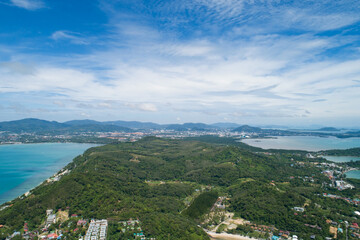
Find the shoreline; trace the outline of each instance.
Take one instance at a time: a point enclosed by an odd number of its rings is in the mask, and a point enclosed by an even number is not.
[[[256,238],[253,238],[245,236],[235,234],[223,233],[218,233],[210,231],[204,229],[204,230],[212,240],[256,240]]]
[[[11,142],[7,143],[0,143],[0,146],[18,145],[22,145],[37,144],[90,144],[99,145],[105,145],[109,143],[99,143],[83,142],[25,142],[27,143],[20,142],[16,142],[10,143]]]
[[[343,174],[345,174],[351,171],[360,171],[360,169],[357,169],[355,168],[344,172]],[[345,179],[360,179],[360,177],[358,178],[354,178],[346,176]]]
[[[32,194],[31,191],[40,186],[46,181],[52,177],[52,176],[48,178],[38,184],[34,187],[30,189],[26,192],[8,201],[1,203],[0,202],[0,206],[4,205],[5,204],[13,201],[17,199],[22,199],[20,198],[24,195],[26,197],[30,196]],[[13,189],[9,190],[11,191],[16,190],[16,188],[23,184],[23,183]],[[55,175],[54,173],[53,177]],[[6,193],[5,191],[4,195]]]
[[[33,190],[45,183],[50,183],[51,178],[52,178],[60,172],[63,171],[66,166],[63,166],[65,167],[61,169],[49,177],[39,183],[35,186],[30,189],[24,193],[21,194],[16,197],[12,198],[12,199],[2,203],[0,203],[0,207],[1,206],[5,204],[13,201],[17,199],[22,199],[20,200],[24,199],[20,197],[24,196],[25,198],[31,195]],[[18,188],[23,184],[26,184],[26,181],[24,182],[12,189],[7,192],[15,191]],[[3,193],[4,194],[8,192]]]
[[[93,147],[100,146],[104,144],[81,143],[69,142],[65,143],[61,142],[46,142],[42,143],[34,143],[12,144],[0,144],[0,146],[18,145],[43,144],[79,144],[84,145],[82,144],[92,145],[76,154],[63,164],[60,169],[57,168],[52,171],[45,168],[43,171],[53,172],[50,176],[43,180],[40,180],[40,182],[36,182],[36,180],[42,172],[42,171],[37,172],[35,175],[31,175],[28,179],[22,182],[16,186],[6,191],[0,195],[4,197],[3,198],[4,202],[0,202],[0,206],[6,205],[6,204],[11,202],[17,199],[21,199],[22,196],[26,197],[30,196],[32,191],[43,184],[48,182],[55,176],[61,172],[65,170],[66,166],[72,162],[78,155],[82,155],[84,152]],[[63,158],[61,158],[52,163],[55,164],[47,167],[49,168],[54,168],[57,166],[56,163]],[[11,199],[7,200],[6,195],[10,195]],[[25,186],[34,186],[29,188]]]
[[[327,137],[314,136],[302,135],[297,135],[295,136],[285,136],[259,137],[255,137],[236,139],[237,142],[240,142],[249,146],[265,150],[287,150],[294,151],[315,152],[313,153],[333,150],[348,150],[354,148],[360,148],[359,141],[360,137],[351,137],[344,139],[345,138]]]

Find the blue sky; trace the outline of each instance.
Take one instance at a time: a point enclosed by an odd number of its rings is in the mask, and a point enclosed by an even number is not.
[[[200,122],[232,122],[254,124],[274,124],[295,126],[316,124],[349,127],[360,127],[360,1],[335,1],[331,0],[299,1],[266,0],[184,0],[180,1],[132,0],[0,0],[0,121],[32,117],[60,121],[89,118],[99,120],[135,120],[165,123]]]

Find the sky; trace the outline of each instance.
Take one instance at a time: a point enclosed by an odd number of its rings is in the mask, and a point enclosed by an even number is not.
[[[294,1],[272,0],[52,0],[0,0],[0,122],[31,117],[49,120],[64,121],[76,119],[150,121],[160,123],[202,122],[206,123],[233,122],[241,124],[303,126],[315,125],[349,127],[360,127],[360,1],[348,0],[311,0]]]

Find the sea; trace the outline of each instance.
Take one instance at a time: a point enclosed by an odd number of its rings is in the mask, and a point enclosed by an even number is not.
[[[279,149],[298,150],[315,151],[335,149],[345,149],[357,147],[360,147],[360,137],[348,138],[325,137],[307,136],[279,136],[279,137],[260,139],[242,139],[241,141],[247,144],[255,147],[259,147],[265,149]]]
[[[342,162],[359,161],[360,159],[360,157],[348,156],[322,156],[325,158],[330,161],[335,162],[341,163]]]
[[[66,143],[43,143],[39,144],[24,144],[0,145],[0,204],[13,199],[29,191],[60,170],[73,160],[77,156],[81,154],[90,147],[99,146],[94,144]]]
[[[351,148],[360,147],[360,138],[345,138],[327,137],[305,136],[282,136],[278,137],[262,139],[246,139],[240,140],[247,144],[255,147],[259,147],[265,149],[279,149],[298,150],[315,151],[335,149],[346,149]],[[360,157],[344,156],[323,156],[327,159],[334,162],[347,162],[352,160],[355,161],[359,161]],[[360,170],[354,170],[346,173],[347,178],[351,178],[360,179]]]
[[[353,171],[346,172],[346,176],[347,178],[360,179],[360,171],[358,170],[351,170]]]
[[[360,161],[360,157],[348,156],[322,156],[325,158],[330,161],[341,163],[342,162],[356,161]],[[360,171],[358,170],[351,170],[346,173],[346,177],[349,178],[360,179]]]

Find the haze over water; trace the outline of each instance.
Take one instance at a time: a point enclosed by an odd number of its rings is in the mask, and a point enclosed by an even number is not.
[[[63,143],[46,143],[42,144],[31,144],[9,145],[1,145],[0,148],[0,204],[13,199],[21,195],[35,187],[71,162],[73,158],[82,153],[87,149],[97,145],[91,144]]]

